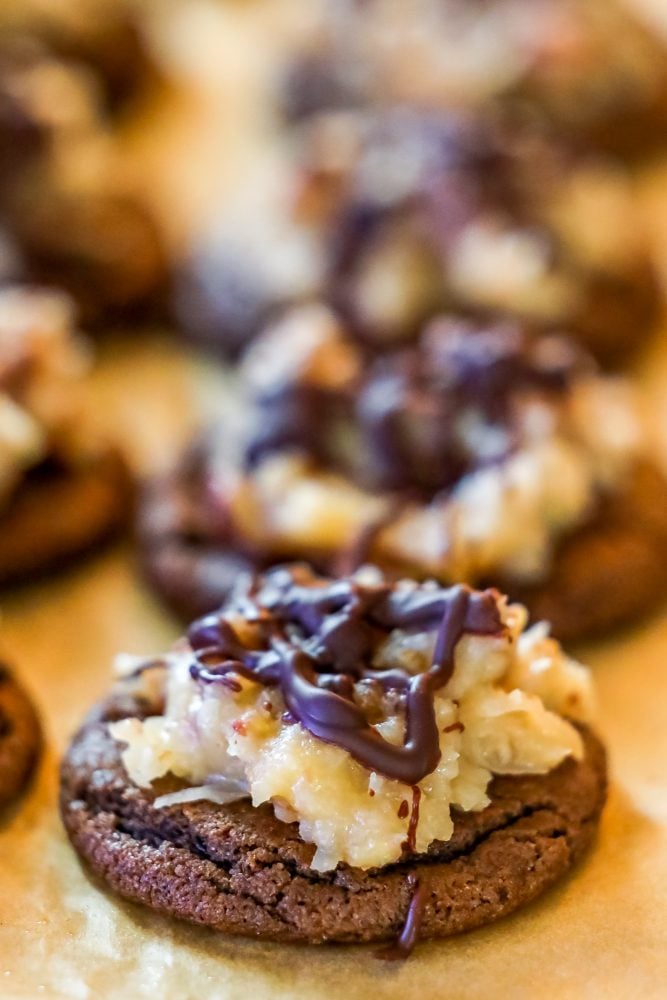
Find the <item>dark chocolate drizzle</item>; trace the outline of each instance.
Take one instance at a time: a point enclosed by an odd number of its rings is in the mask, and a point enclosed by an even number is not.
[[[372,554],[375,543],[382,531],[397,519],[409,499],[409,494],[396,497],[389,503],[384,512],[374,520],[365,525],[344,549],[336,561],[336,575],[349,575],[365,563],[372,561]]]
[[[415,874],[410,873],[407,877],[407,882],[411,893],[411,897],[404,925],[395,942],[378,953],[376,957],[390,961],[403,960],[409,957],[418,941],[426,904],[426,889]]]
[[[453,487],[464,476],[489,461],[503,460],[517,445],[514,431],[516,402],[530,392],[557,398],[567,392],[573,377],[586,364],[579,352],[557,337],[534,342],[518,324],[506,320],[486,327],[444,317],[430,323],[416,347],[377,360],[370,368],[363,385],[355,395],[355,418],[365,450],[367,476],[371,486],[392,490],[416,489],[427,495]],[[501,446],[494,452],[482,454],[461,433],[461,420],[467,415],[482,420],[487,428],[505,431]]]
[[[412,802],[410,810],[410,816],[406,840],[403,845],[403,849],[407,855],[414,853],[416,846],[416,836],[419,819],[421,795],[421,788],[417,785],[413,785],[412,790]]]
[[[465,632],[495,636],[503,631],[495,591],[477,592],[463,585],[445,589],[426,585],[413,588],[364,584],[351,578],[332,581],[319,578],[303,567],[277,569],[267,574],[261,586],[235,596],[225,608],[194,623],[188,634],[193,653],[190,675],[201,682],[229,684],[234,675],[270,686],[279,686],[290,715],[317,738],[341,747],[368,769],[413,786],[436,769],[440,758],[439,735],[435,719],[434,694],[453,676],[455,647]],[[373,652],[392,629],[437,632],[432,665],[425,673],[412,675],[402,668],[378,669],[372,665]],[[355,699],[358,684],[400,699],[405,707],[405,739],[399,746],[385,740],[369,721],[365,710]],[[246,648],[223,613],[235,611],[258,626],[262,648]],[[419,798],[413,796],[410,826],[416,828]]]
[[[429,497],[453,487],[460,479],[490,461],[502,461],[518,446],[516,410],[527,393],[562,399],[576,377],[593,366],[584,352],[560,337],[533,338],[523,326],[510,320],[484,323],[441,317],[430,322],[416,345],[368,362],[356,383],[336,391],[312,385],[298,377],[273,386],[254,397],[256,419],[244,452],[248,469],[269,454],[296,449],[319,467],[337,470],[365,489]],[[464,432],[466,418],[483,423],[486,451]],[[340,442],[354,442],[355,447],[343,447]]]

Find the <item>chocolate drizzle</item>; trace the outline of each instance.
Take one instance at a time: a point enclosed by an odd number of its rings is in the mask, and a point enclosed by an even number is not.
[[[403,493],[411,489],[429,498],[439,491],[451,489],[462,477],[491,462],[505,460],[518,444],[517,412],[525,396],[536,394],[556,401],[567,393],[574,378],[588,367],[588,359],[564,340],[555,337],[534,341],[517,324],[507,321],[483,326],[442,317],[430,323],[417,346],[374,361],[355,395],[353,422],[359,433],[364,455],[361,485]],[[471,425],[480,427],[477,434],[470,434]]]
[[[229,606],[194,623],[188,634],[194,657],[190,670],[192,677],[202,682],[229,684],[231,674],[281,689],[289,713],[317,738],[341,747],[368,769],[413,786],[436,769],[440,756],[439,735],[435,719],[434,694],[453,676],[455,647],[465,632],[493,635],[503,632],[495,591],[476,592],[463,585],[450,588],[390,586],[386,583],[366,584],[352,578],[332,582],[316,577],[303,567],[278,569],[266,575],[262,586],[232,599]],[[392,629],[437,632],[431,668],[419,675],[400,668],[382,669],[373,666],[373,654]],[[354,697],[358,683],[401,699],[405,707],[405,739],[399,746],[384,740]],[[260,648],[248,648],[241,641],[224,613],[235,612],[257,627]],[[419,798],[413,794],[410,826],[416,828]]]
[[[402,495],[394,498],[377,518],[365,525],[340,554],[336,567],[337,573],[341,575],[349,575],[365,563],[371,561],[373,548],[381,532],[396,520],[408,501],[410,495]]]
[[[421,788],[417,785],[413,785],[412,790],[412,806],[410,812],[410,817],[406,839],[403,845],[403,849],[406,854],[410,854],[414,853],[416,846],[416,836],[419,817],[421,794]]]
[[[405,922],[403,927],[395,943],[377,954],[377,958],[393,961],[406,959],[412,952],[418,940],[426,903],[426,891],[424,886],[416,875],[410,873],[407,877],[407,883],[412,893]]]
[[[574,378],[593,367],[586,354],[558,336],[535,339],[518,323],[507,320],[484,323],[442,317],[432,320],[416,345],[369,361],[354,384],[326,390],[297,375],[258,393],[253,400],[256,418],[245,446],[245,465],[250,470],[268,455],[296,449],[319,467],[340,472],[364,489],[392,492],[399,502],[408,494],[428,497],[451,488],[464,476],[491,461],[504,460],[517,444],[517,410],[526,395],[537,394],[556,400],[567,393]],[[471,425],[480,429],[471,434]]]

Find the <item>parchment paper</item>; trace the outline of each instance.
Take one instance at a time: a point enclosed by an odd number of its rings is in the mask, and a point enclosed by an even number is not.
[[[121,546],[46,584],[22,590],[3,601],[2,652],[19,667],[40,708],[47,728],[48,751],[31,792],[0,829],[0,997],[242,998],[258,997],[416,997],[661,997],[667,972],[667,609],[642,628],[585,651],[599,685],[600,727],[610,743],[614,781],[597,848],[572,876],[533,906],[495,926],[451,941],[420,946],[405,966],[378,962],[370,949],[331,947],[315,949],[268,945],[229,938],[163,920],[137,906],[125,904],[90,882],[66,841],[57,813],[57,760],[86,709],[108,688],[111,658],[118,649],[147,653],[162,650],[179,630],[144,589],[135,573],[130,546]],[[135,460],[152,469],[166,462],[199,415],[217,405],[227,392],[224,377],[192,361],[162,337],[120,339],[107,348],[93,394],[100,416],[124,426],[132,441]],[[660,350],[647,366],[651,395],[664,398],[667,369]]]
[[[90,881],[67,843],[57,813],[57,760],[86,710],[109,686],[111,657],[119,650],[148,653],[165,649],[179,630],[141,585],[129,545],[120,545],[48,584],[27,588],[4,599],[0,627],[1,652],[19,668],[43,715],[48,750],[31,791],[0,827],[0,997],[133,998],[304,998],[486,998],[663,998],[667,979],[667,607],[644,626],[579,653],[595,668],[599,691],[600,727],[610,746],[613,783],[597,846],[572,876],[534,905],[496,925],[450,941],[422,945],[405,965],[381,963],[368,948],[277,946],[226,937],[164,920],[137,906],[125,904]],[[197,421],[228,398],[229,382],[221,372],[191,358],[164,337],[136,332],[106,344],[90,401],[96,422],[123,429],[139,469],[152,470],[165,466]],[[657,444],[667,426],[667,336],[662,336],[644,360],[639,371],[647,390]],[[646,205],[660,251],[667,232],[667,187],[663,169],[655,168],[646,181]],[[191,188],[176,170],[155,190],[168,201],[179,188],[203,206],[203,190]],[[227,135],[242,127],[244,114],[226,120]],[[239,73],[248,68],[232,38]],[[248,11],[243,32],[258,14]],[[192,118],[185,114],[183,120],[192,133]]]

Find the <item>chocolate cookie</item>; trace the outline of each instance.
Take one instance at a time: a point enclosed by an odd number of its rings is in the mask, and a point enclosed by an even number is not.
[[[655,466],[645,461],[637,466],[626,490],[606,500],[588,524],[565,537],[556,550],[547,582],[530,588],[507,579],[500,581],[501,587],[528,607],[534,619],[550,621],[554,635],[565,642],[598,636],[632,622],[651,612],[663,599],[667,582],[667,482]],[[240,572],[254,572],[265,568],[270,562],[256,553],[240,552],[207,538],[203,522],[199,482],[185,472],[155,484],[146,491],[140,514],[139,535],[141,558],[146,577],[170,608],[184,621],[218,607],[227,596]],[[315,554],[310,563],[322,571],[332,568]]]
[[[169,603],[187,616],[219,606],[240,569],[262,570],[277,563],[304,560],[325,573],[346,572],[370,562],[397,576],[452,582],[501,582],[511,597],[522,598],[534,616],[547,618],[559,637],[581,638],[633,620],[661,599],[667,579],[667,482],[642,448],[643,430],[630,386],[601,375],[585,353],[564,338],[534,338],[508,322],[479,326],[449,316],[428,325],[416,347],[369,361],[329,310],[312,306],[296,310],[266,333],[246,359],[241,376],[247,400],[242,424],[214,429],[169,478],[149,489],[140,518],[141,547],[148,577]]]
[[[287,941],[381,941],[397,937],[410,912],[416,938],[440,937],[475,928],[509,913],[536,897],[573,866],[593,840],[605,796],[605,754],[593,734],[583,731],[586,753],[582,762],[567,761],[545,777],[495,777],[490,789],[491,804],[481,812],[457,814],[451,841],[433,844],[426,855],[406,857],[397,864],[365,872],[341,864],[333,872],[321,873],[309,868],[314,849],[299,838],[297,826],[278,821],[268,807],[253,808],[246,801],[224,806],[201,802],[155,809],[154,796],[175,786],[168,778],[149,792],[131,785],[120,760],[118,744],[108,734],[107,721],[147,713],[139,702],[107,702],[77,735],[62,765],[61,812],[69,837],[84,861],[114,890],[157,911],[227,932]]]
[[[246,359],[242,372],[249,403],[244,424],[233,433],[221,426],[195,447],[172,476],[148,490],[141,514],[139,534],[147,576],[171,606],[188,618],[221,604],[239,570],[262,569],[279,562],[304,559],[326,573],[372,561],[395,574],[443,580],[501,581],[510,596],[523,598],[533,615],[550,621],[557,635],[578,639],[630,621],[660,600],[667,578],[667,483],[641,449],[642,430],[628,388],[597,373],[591,359],[564,338],[527,338],[515,324],[497,323],[484,328],[446,316],[427,327],[416,347],[379,359],[366,359],[329,310],[309,306],[296,310],[266,333]]]
[[[81,34],[69,36],[57,19],[44,28],[44,35],[6,31],[0,42],[0,220],[17,248],[23,280],[66,288],[77,300],[83,321],[89,325],[163,314],[169,269],[160,226],[142,191],[141,179],[127,167],[129,160],[107,116],[126,111],[141,94],[131,94],[134,84],[111,72],[129,66],[127,46],[120,62],[114,52],[124,38],[134,36],[132,23],[111,18],[113,43],[107,53],[110,74],[106,108],[97,79],[82,54],[105,40],[105,33],[95,31],[96,21],[81,25]],[[94,182],[77,179],[76,164],[89,158],[93,147],[97,165]],[[59,82],[63,105],[54,112],[48,89],[53,78]]]
[[[508,122],[502,115],[477,116],[398,109],[337,112],[316,116],[300,129],[289,199],[286,192],[266,214],[265,229],[274,229],[288,202],[293,208],[284,225],[296,248],[309,241],[310,254],[285,249],[280,266],[266,264],[260,247],[253,249],[215,218],[197,239],[175,282],[176,309],[187,336],[230,357],[242,351],[267,322],[297,303],[317,297],[332,306],[367,351],[383,353],[414,341],[425,321],[442,310],[455,309],[476,318],[497,315],[517,317],[536,332],[567,330],[608,367],[624,362],[652,336],[659,315],[660,294],[649,242],[638,213],[633,178],[615,159],[582,154],[533,124]]]
[[[130,474],[124,459],[112,448],[80,464],[68,466],[49,461],[29,471],[0,515],[0,583],[6,584],[47,571],[90,549],[107,538],[128,520],[132,503],[133,491]]]
[[[333,160],[328,143],[342,127],[336,117],[316,119],[307,134],[303,161],[305,194],[327,206],[327,198],[334,198],[335,212],[327,216],[329,261],[327,294],[350,325],[365,341],[384,346],[412,338],[426,319],[441,309],[457,308],[473,315],[499,313],[519,317],[536,330],[567,330],[607,365],[617,365],[643,344],[657,323],[660,295],[646,233],[642,232],[629,175],[612,159],[584,156],[531,125],[516,125],[500,117],[476,118],[459,115],[417,114],[401,110],[357,117],[347,130],[353,154],[346,168]],[[411,179],[399,187],[392,182],[392,169],[399,157]],[[378,298],[377,284],[383,277],[394,284],[390,305]],[[628,234],[628,255],[617,253],[622,231]]]
[[[6,806],[18,796],[25,786],[35,766],[41,747],[41,735],[39,723],[34,709],[26,693],[6,667],[0,664],[0,810]]]

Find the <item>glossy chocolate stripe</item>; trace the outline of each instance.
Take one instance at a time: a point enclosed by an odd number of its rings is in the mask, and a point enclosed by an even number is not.
[[[304,586],[287,570],[267,574],[265,587],[242,597],[243,612],[262,625],[265,649],[248,649],[242,645],[230,622],[219,615],[209,615],[193,625],[188,636],[194,652],[191,676],[206,683],[229,683],[230,673],[266,685],[279,685],[290,714],[317,738],[342,748],[368,769],[413,786],[435,770],[441,757],[434,702],[435,692],[446,685],[454,672],[455,647],[465,632],[496,635],[503,630],[495,591],[476,592],[463,585],[447,589],[423,587],[403,590],[385,585],[364,585],[352,579]],[[373,647],[395,628],[438,629],[432,665],[428,671],[413,676],[401,668],[378,670],[371,665]],[[377,680],[385,691],[397,691],[405,697],[405,740],[399,746],[384,739],[353,700],[355,680]]]

